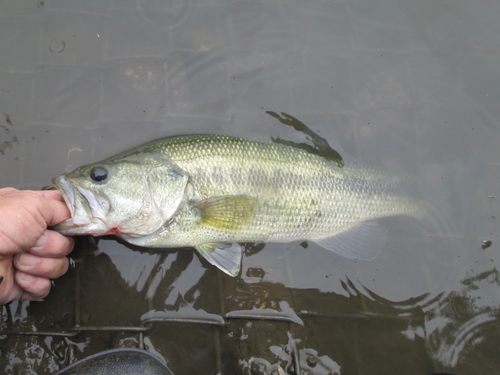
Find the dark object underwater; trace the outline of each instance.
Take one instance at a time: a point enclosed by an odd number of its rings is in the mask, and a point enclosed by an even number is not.
[[[60,371],[55,375],[149,375],[174,375],[171,371],[153,355],[146,351],[137,349],[125,348],[127,349],[115,349],[95,354],[81,360]]]

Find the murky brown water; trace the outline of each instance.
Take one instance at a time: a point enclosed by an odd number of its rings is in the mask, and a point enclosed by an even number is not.
[[[383,168],[408,170],[447,192],[437,199],[445,227],[432,231],[414,220],[395,218],[382,222],[390,237],[381,255],[371,263],[345,259],[310,243],[247,245],[241,275],[233,279],[214,269],[191,250],[150,251],[128,246],[107,237],[97,242],[81,237],[71,257],[75,265],[55,286],[44,302],[14,302],[1,309],[0,370],[7,374],[52,374],[83,357],[111,348],[127,347],[144,348],[161,359],[176,374],[293,374],[425,374],[442,371],[464,374],[500,373],[499,347],[500,263],[498,232],[500,185],[499,46],[498,7],[496,1],[339,0],[306,2],[201,0],[177,1],[51,1],[0,4],[0,185],[34,190],[50,184],[51,178],[84,163],[92,162],[152,139],[179,134],[203,132],[304,140],[265,111],[293,114],[345,154]]]

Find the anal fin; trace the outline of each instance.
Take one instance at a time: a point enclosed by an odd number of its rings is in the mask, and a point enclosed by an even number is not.
[[[379,255],[386,243],[387,233],[375,220],[362,222],[346,231],[337,234],[333,236],[314,240],[312,241],[324,248],[350,259],[372,260]]]

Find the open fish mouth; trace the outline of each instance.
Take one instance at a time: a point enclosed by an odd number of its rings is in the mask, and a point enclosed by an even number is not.
[[[94,193],[82,187],[74,185],[63,175],[53,179],[52,182],[61,193],[71,214],[71,218],[52,228],[64,234],[92,234],[97,235],[107,230],[105,223],[106,216],[109,210],[109,203],[103,199],[98,199]]]

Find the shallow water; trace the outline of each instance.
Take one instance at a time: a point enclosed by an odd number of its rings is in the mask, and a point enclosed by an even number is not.
[[[410,171],[441,191],[435,198],[445,226],[430,231],[415,220],[394,218],[383,221],[389,235],[383,254],[370,263],[345,259],[310,243],[247,245],[240,278],[229,278],[202,260],[191,250],[147,251],[108,239],[81,238],[71,256],[75,266],[58,281],[44,302],[15,302],[1,309],[0,366],[8,374],[51,374],[90,354],[116,347],[142,347],[161,358],[175,374],[261,374],[301,372],[307,374],[421,374],[444,371],[462,374],[488,374],[500,372],[499,347],[500,263],[498,234],[499,204],[500,129],[498,103],[500,99],[498,2],[390,0],[301,1],[139,0],[135,1],[46,1],[0,4],[0,185],[34,190],[50,184],[51,178],[82,164],[92,162],[158,137],[197,132],[226,133],[267,139],[272,136],[300,141],[304,138],[265,112],[284,112],[297,117],[344,154],[381,168]],[[35,331],[51,333],[37,336],[12,334]]]

